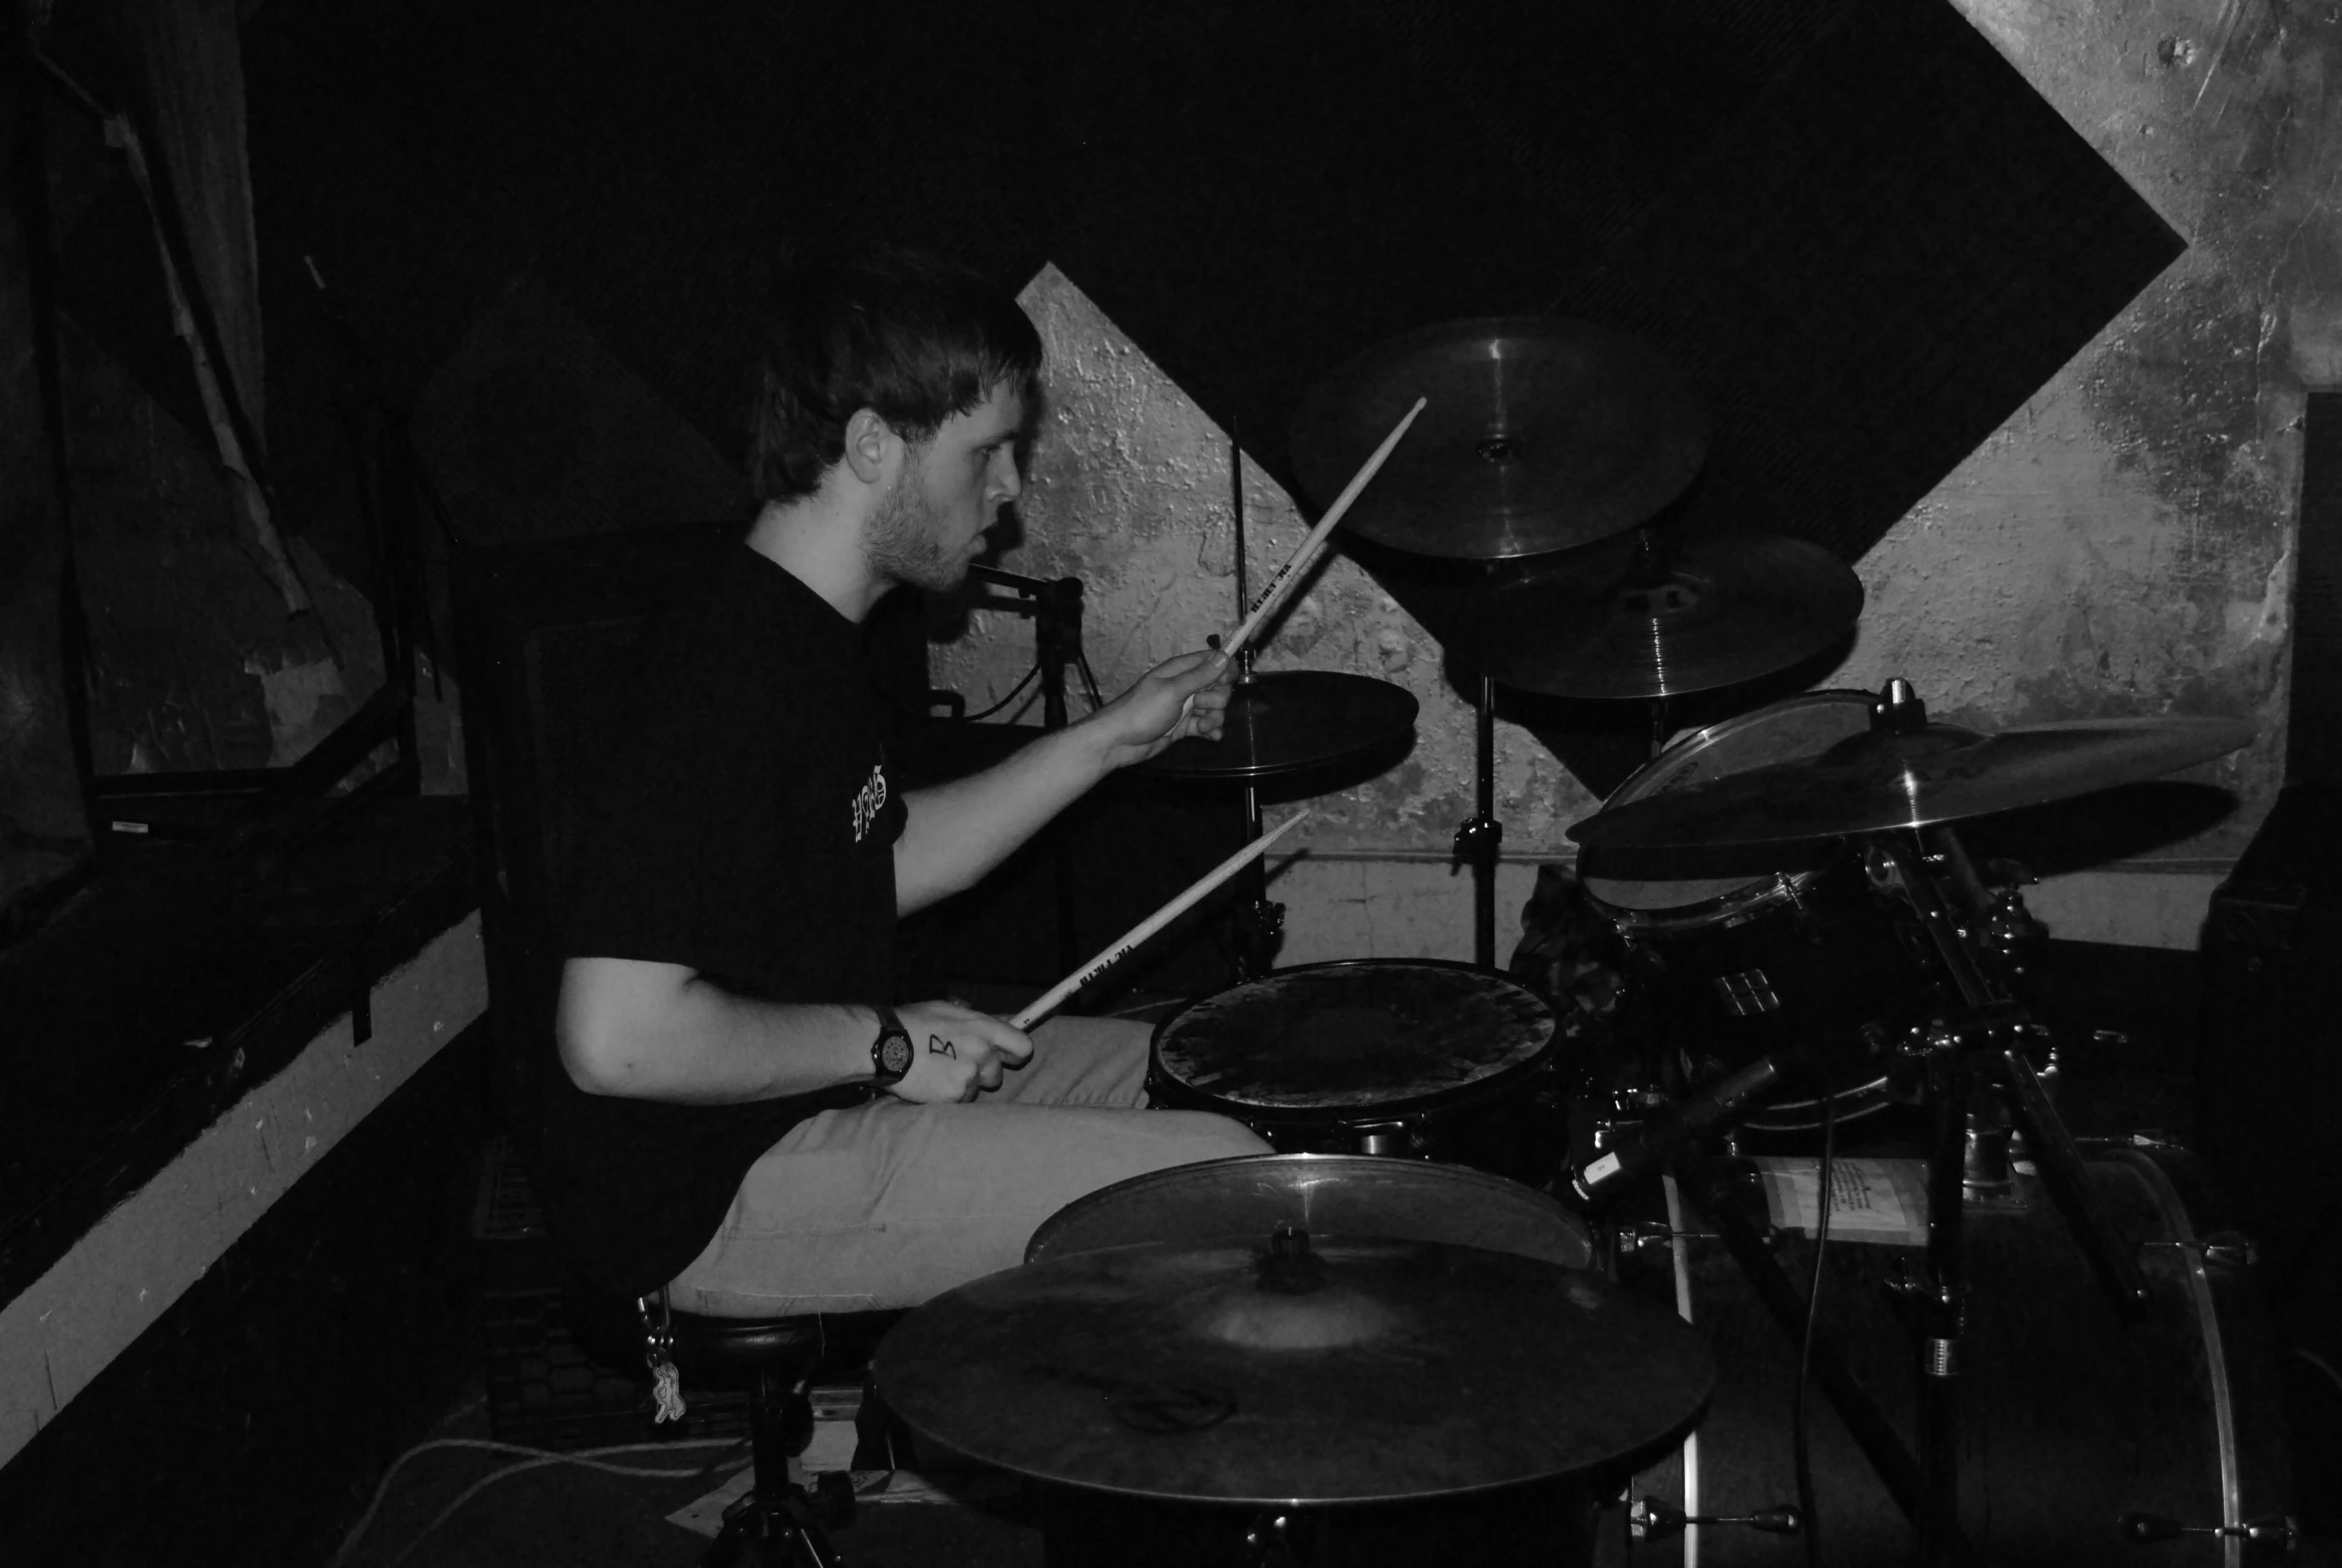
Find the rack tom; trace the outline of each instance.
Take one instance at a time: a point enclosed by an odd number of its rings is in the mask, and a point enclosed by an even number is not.
[[[1535,993],[1495,972],[1464,964],[1427,960],[1358,960],[1295,967],[1192,1002],[1157,1026],[1149,1089],[1157,1106],[1211,1111],[1246,1124],[1281,1152],[1413,1157],[1469,1166],[1538,1185],[1551,1176],[1560,1151],[1560,1097],[1553,1067],[1555,1015]]]
[[[1884,1052],[1891,1040],[1949,1001],[1940,969],[1918,924],[1877,896],[1845,840],[1689,849],[1587,848],[1577,868],[1589,900],[1614,923],[1627,943],[1629,990],[1662,1039],[1665,1066],[1688,1082],[1738,1069],[1769,1053],[1796,1049],[1827,1065],[1825,1082],[1842,1120],[1885,1105]],[[1870,728],[1871,694],[1833,689],[1811,693],[1698,730],[1680,739],[1618,787],[1605,807],[1641,801],[1753,768],[1814,757]],[[1779,1095],[1747,1125],[1778,1132],[1817,1124],[1821,1085]]]

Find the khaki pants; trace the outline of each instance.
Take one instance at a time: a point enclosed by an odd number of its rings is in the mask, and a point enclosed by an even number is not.
[[[821,1113],[792,1129],[751,1168],[718,1234],[671,1284],[676,1308],[711,1315],[758,1316],[905,1307],[981,1275],[1018,1264],[1033,1230],[1064,1203],[1132,1176],[1186,1163],[1270,1152],[1267,1144],[1239,1123],[1207,1113],[1142,1110],[1150,1040],[1149,1026],[1123,1019],[1056,1019],[1037,1030],[1032,1060],[974,1105],[913,1106],[882,1096],[861,1107]]]

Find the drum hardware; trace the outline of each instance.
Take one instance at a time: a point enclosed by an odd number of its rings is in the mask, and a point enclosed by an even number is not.
[[[2288,1525],[2282,1427],[2269,1365],[2274,1346],[2250,1283],[2202,1260],[2204,1247],[2232,1248],[2236,1237],[2193,1233],[2183,1199],[2187,1157],[2118,1145],[2089,1161],[2087,1176],[2127,1236],[2146,1241],[2156,1306],[2143,1328],[2119,1328],[2094,1277],[2074,1265],[2068,1226],[2048,1210],[1986,1213],[1970,1205],[1973,1316],[1956,1339],[1906,1346],[1898,1304],[1930,1289],[1910,1247],[1831,1244],[1834,1310],[1817,1329],[1816,1382],[1837,1406],[1867,1399],[1847,1424],[1859,1436],[1873,1414],[1908,1432],[1924,1356],[1961,1390],[1963,1524],[1975,1562],[2034,1564],[2114,1561],[2131,1512],[2205,1527],[2166,1547],[2172,1564],[2274,1561]],[[1694,1312],[1712,1326],[1724,1375],[1699,1434],[1702,1465],[1737,1478],[1725,1489],[1708,1478],[1705,1510],[1676,1496],[1666,1465],[1636,1476],[1632,1494],[1653,1490],[1688,1513],[1753,1511],[1786,1483],[1779,1394],[1803,1324],[1802,1302],[1745,1265],[1751,1261],[1802,1274],[1811,1242],[1776,1258],[1755,1246],[1749,1199],[1729,1163],[1694,1155],[1682,1227],[1710,1229],[1724,1243],[1686,1241]],[[1865,1448],[1815,1453],[1835,1473],[1821,1489],[1834,1562],[1904,1561],[1910,1540],[1909,1469],[1897,1480]],[[1626,1250],[1620,1275],[1647,1300],[1684,1299],[1686,1259],[1678,1257],[1672,1293],[1665,1259]],[[1776,1562],[1773,1543],[1712,1538],[1701,1550],[1704,1565]],[[1858,1385],[1839,1388],[1821,1344],[1850,1359]]]
[[[1796,1535],[1802,1532],[1806,1524],[1802,1512],[1795,1504],[1781,1504],[1752,1513],[1737,1515],[1690,1515],[1657,1497],[1646,1495],[1629,1504],[1628,1521],[1630,1537],[1637,1542],[1657,1541],[1680,1535],[1690,1526],[1740,1525],[1768,1534]]]
[[[968,568],[971,578],[1015,592],[1029,602],[1035,633],[1036,664],[1043,703],[1043,730],[1063,730],[1070,722],[1067,682],[1068,666],[1082,670],[1094,710],[1104,704],[1082,645],[1084,582],[1078,576],[1044,580],[979,563]],[[1077,895],[1075,871],[1070,855],[1061,847],[1052,851],[1052,881],[1057,921],[1060,968],[1069,969],[1078,962]]]
[[[1920,1361],[1917,1465],[1908,1471],[1899,1446],[1877,1442],[1882,1424],[1849,1413],[1864,1401],[1816,1356],[1815,1373],[1918,1530],[1922,1563],[1948,1563],[1967,1556],[1957,1523],[1959,1407],[1966,1288],[1961,1239],[1969,1185],[1995,1192],[2008,1180],[2010,1161],[1998,1121],[2024,1129],[2039,1176],[2118,1316],[2130,1324],[2142,1320],[2150,1298],[2136,1259],[2122,1250],[2081,1159],[2023,1049],[2033,1022],[1979,961],[1996,901],[1987,894],[1950,824],[1957,818],[2118,783],[2108,772],[2168,770],[2240,745],[2250,732],[2213,722],[2159,726],[2091,726],[1981,738],[1932,724],[1910,683],[1896,679],[1872,703],[1869,728],[1810,761],[1757,768],[1604,811],[1571,831],[1586,845],[1770,843],[1827,833],[1853,835],[1868,885],[1908,907],[1956,993],[1959,1007],[1905,1035],[1903,1053],[1917,1071],[1931,1120],[1928,1234],[1924,1270],[1896,1290]],[[1793,1334],[1807,1326],[1786,1278],[1768,1284],[1751,1279]],[[1745,1271],[1762,1266],[1762,1247],[1728,1211],[1718,1225]],[[1776,809],[1803,823],[1789,832],[1753,820]],[[2011,919],[2002,923],[2012,940],[2027,934]],[[2049,739],[1994,746],[2027,733]],[[1964,908],[1964,916],[1938,886],[1940,878]]]
[[[1282,942],[1284,906],[1267,898],[1265,860],[1249,865],[1244,876],[1244,898],[1237,908],[1233,929],[1236,980],[1252,980],[1270,971]],[[1251,609],[1247,578],[1241,445],[1232,421],[1229,429],[1232,562],[1235,595],[1240,617]],[[1243,784],[1243,811],[1247,838],[1256,837],[1261,830],[1260,798],[1255,779],[1246,775]],[[1247,644],[1236,649],[1235,677],[1238,684],[1251,680],[1255,651]]]
[[[1648,1221],[1623,1221],[1612,1225],[1613,1243],[1622,1254],[1643,1252],[1669,1246],[1676,1240],[1715,1239],[1715,1231],[1679,1230],[1664,1222]]]
[[[2133,1511],[2124,1515],[2120,1523],[2125,1538],[2138,1545],[2175,1540],[2190,1535],[2237,1539],[2250,1544],[2270,1548],[2272,1554],[2289,1552],[2294,1548],[2297,1528],[2291,1519],[2282,1515],[2265,1516],[2233,1525],[2191,1525],[2169,1516]]]
[[[1619,1130],[1609,1149],[1569,1176],[1568,1188],[1582,1203],[1592,1208],[1607,1202],[1644,1176],[1658,1171],[1680,1150],[1745,1115],[1748,1109],[1781,1079],[1782,1068],[1768,1056],[1714,1084],[1650,1120]]]
[[[1900,906],[1875,893],[1845,845],[1823,844],[1757,850],[1665,851],[1587,847],[1578,861],[1586,899],[1620,934],[1625,946],[1625,1017],[1642,1039],[1647,1072],[1677,1095],[1769,1051],[1798,1048],[1810,1058],[1809,1070],[1749,1120],[1753,1132],[1784,1133],[1816,1129],[1826,1095],[1841,1123],[1880,1112],[1899,1096],[1916,1102],[1918,1088],[1894,1083],[1894,1042],[1953,999],[1928,937]],[[1751,767],[1814,754],[1869,729],[1875,697],[1867,692],[1825,690],[1694,731],[1614,790],[1604,810],[1668,796]],[[1761,1006],[1769,993],[1780,1008]]]
[[[1296,1568],[1297,1560],[1293,1552],[1290,1536],[1293,1521],[1288,1513],[1263,1514],[1248,1530],[1244,1538],[1249,1568]]]
[[[2198,1257],[2207,1265],[2235,1269],[2249,1268],[2258,1262],[2257,1248],[2249,1237],[2238,1231],[2222,1230],[2198,1239],[2157,1239],[2142,1243],[2142,1255],[2150,1255],[2154,1249],[2168,1249]]]
[[[1807,1331],[1806,1298],[1781,1263],[1769,1225],[1762,1232],[1745,1211],[1747,1188],[1732,1164],[1692,1152],[1678,1156],[1677,1176],[1765,1308],[1794,1345]],[[1816,1323],[1810,1338],[1809,1371],[1899,1509],[1916,1528],[1924,1519],[1922,1470],[1901,1436],[1853,1372],[1834,1331]],[[1951,1527],[1958,1542],[1956,1519]],[[1965,1558],[1964,1542],[1957,1555]]]
[[[1503,833],[1501,822],[1494,816],[1494,729],[1495,679],[1484,674],[1478,680],[1476,711],[1475,814],[1459,827],[1454,838],[1454,859],[1470,868],[1474,879],[1474,961],[1485,969],[1495,967],[1495,884]]]

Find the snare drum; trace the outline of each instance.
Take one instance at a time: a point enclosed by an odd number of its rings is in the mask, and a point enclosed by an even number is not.
[[[1841,1120],[1885,1105],[1884,1052],[1891,1040],[1952,1001],[1939,964],[1916,920],[1872,891],[1857,858],[1841,839],[1811,843],[1667,850],[1588,848],[1578,869],[1589,899],[1616,925],[1628,943],[1628,987],[1662,1039],[1662,1065],[1681,1088],[1775,1052],[1799,1047],[1824,1064]],[[1764,765],[1810,758],[1870,728],[1870,693],[1834,690],[1811,693],[1692,732],[1627,779],[1604,805],[1620,806]],[[1782,1131],[1817,1126],[1820,1101],[1811,1080],[1747,1120],[1753,1129]]]
[[[1215,1112],[1248,1125],[1280,1152],[1407,1156],[1470,1166],[1535,1184],[1550,1178],[1561,1151],[1561,1106],[1552,1066],[1555,1015],[1534,993],[1496,972],[1450,962],[1365,960],[1298,966],[1193,1002],[1161,1022],[1154,1036],[1150,1090],[1155,1105]]]

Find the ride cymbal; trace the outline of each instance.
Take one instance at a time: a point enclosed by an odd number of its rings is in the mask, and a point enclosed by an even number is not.
[[[872,1360],[887,1405],[916,1429],[980,1460],[1044,1480],[1156,1499],[1298,1506],[1420,1499],[1553,1478],[1655,1447],[1682,1430],[1702,1407],[1716,1375],[1705,1337],[1667,1311],[1634,1299],[1603,1277],[1518,1255],[1444,1243],[1299,1233],[1251,1242],[1160,1242],[1075,1253],[993,1274],[932,1299],[894,1327]]]
[[[1507,558],[1566,549],[1613,535],[1650,517],[1688,485],[1706,455],[1709,427],[1705,407],[1685,377],[1647,345],[1614,330],[1566,318],[1506,317],[1437,324],[1375,345],[1328,374],[1308,392],[1294,418],[1289,445],[1295,472],[1316,503],[1326,506],[1419,395],[1429,400],[1410,432],[1343,520],[1342,527],[1397,549],[1440,557]]]
[[[1588,846],[1676,847],[1775,843],[1933,825],[2072,797],[2177,771],[2242,748],[2256,733],[2248,722],[2215,718],[2089,719],[1982,735],[1952,726],[1928,723],[1909,732],[1875,731],[1843,740],[1814,758],[1755,768],[1598,813],[1569,828],[1568,837]]]

